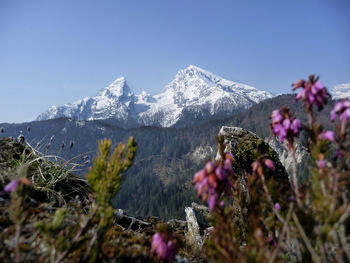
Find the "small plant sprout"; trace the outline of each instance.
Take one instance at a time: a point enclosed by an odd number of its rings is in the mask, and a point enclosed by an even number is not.
[[[99,230],[95,234],[95,238],[98,243],[94,250],[94,257],[97,258],[100,247],[101,241],[107,230],[113,222],[115,212],[112,206],[111,201],[119,189],[122,179],[122,173],[126,171],[132,164],[136,154],[137,146],[134,137],[130,137],[127,144],[121,143],[116,147],[113,153],[111,153],[111,140],[106,139],[99,142],[99,152],[97,157],[95,158],[94,163],[87,176],[87,180],[95,194],[94,196],[96,200],[96,210],[99,221]]]
[[[121,175],[131,166],[135,157],[137,146],[133,137],[131,137],[127,144],[120,143],[111,154],[111,149],[112,141],[106,139],[99,142],[99,152],[86,178],[88,181],[93,191],[93,195],[89,195],[90,205],[87,214],[81,214],[79,222],[70,228],[76,229],[73,231],[64,231],[66,218],[68,215],[66,209],[58,209],[55,214],[53,222],[39,222],[36,226],[44,236],[49,247],[48,252],[51,262],[56,263],[63,262],[74,249],[83,249],[83,254],[80,262],[98,262],[102,255],[101,248],[105,240],[105,236],[108,230],[113,226],[115,211],[110,202],[119,189],[122,179]],[[79,156],[80,160],[83,157]]]

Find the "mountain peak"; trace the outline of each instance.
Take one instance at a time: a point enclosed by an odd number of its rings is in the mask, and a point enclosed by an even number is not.
[[[169,127],[187,119],[185,118],[204,119],[218,117],[218,116],[225,117],[248,108],[256,103],[273,96],[270,93],[258,90],[253,87],[228,80],[207,71],[199,67],[191,65],[178,71],[175,77],[165,88],[164,92],[158,94],[153,96],[144,92],[140,94],[135,94],[130,90],[125,77],[118,78],[109,85],[98,92],[97,96],[83,99],[73,103],[58,107],[51,108],[37,118],[40,119],[49,119],[61,117],[67,117],[80,120],[113,119],[119,125],[128,125],[128,121],[133,125],[145,125]]]
[[[118,98],[121,97],[127,97],[131,95],[132,93],[130,89],[127,84],[126,79],[125,77],[120,77],[112,82],[109,86],[104,88],[100,91],[98,95],[103,96],[113,96]]]
[[[177,75],[179,76],[183,76],[185,75],[191,77],[200,76],[204,76],[208,77],[208,76],[212,77],[213,76],[217,77],[217,76],[210,72],[199,67],[192,65],[190,65],[184,69],[181,69],[179,70]]]
[[[341,99],[350,98],[350,83],[344,83],[342,84],[341,84],[334,86],[332,91],[331,92],[333,99]]]

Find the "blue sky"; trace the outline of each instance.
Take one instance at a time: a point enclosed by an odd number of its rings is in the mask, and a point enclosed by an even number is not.
[[[132,90],[137,93],[144,90],[154,94],[162,91],[178,70],[192,64],[203,68],[225,78],[246,83],[261,89],[276,93],[291,92],[290,84],[313,73],[321,75],[321,79],[329,88],[336,84],[350,82],[350,0],[242,0],[238,1],[230,0],[158,0],[136,1],[46,0],[0,0],[0,122],[20,122],[33,120],[51,105],[61,105],[88,96],[92,96],[119,76],[125,76]]]

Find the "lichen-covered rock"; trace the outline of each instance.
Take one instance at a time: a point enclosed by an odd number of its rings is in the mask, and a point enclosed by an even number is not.
[[[239,172],[243,172],[252,173],[252,163],[257,160],[260,156],[271,159],[275,164],[276,170],[273,174],[275,178],[281,179],[283,181],[288,178],[288,175],[285,168],[282,164],[276,151],[267,143],[262,139],[255,134],[249,131],[239,127],[231,127],[223,126],[219,132],[219,136],[223,136],[224,140],[225,148],[225,152],[231,152],[234,156],[235,160],[234,164],[236,173]],[[220,158],[219,152],[216,159]],[[270,174],[267,174],[268,177]]]
[[[287,171],[280,161],[277,153],[269,144],[255,134],[249,131],[239,127],[231,127],[223,126],[219,132],[218,136],[223,138],[225,147],[224,152],[231,152],[234,156],[233,169],[239,183],[238,185],[242,203],[246,207],[250,202],[250,196],[247,185],[248,179],[248,175],[252,173],[252,163],[260,158],[269,158],[274,162],[276,170],[267,169],[263,171],[267,180],[273,180],[276,187],[276,189],[271,193],[274,200],[280,191],[287,192],[291,189]],[[216,158],[218,161],[221,157],[219,150]],[[247,211],[241,211],[243,218]],[[275,191],[279,187],[279,191]]]

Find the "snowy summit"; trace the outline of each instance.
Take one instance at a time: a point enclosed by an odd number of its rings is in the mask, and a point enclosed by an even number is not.
[[[117,123],[128,126],[139,125],[157,126],[168,127],[173,126],[182,121],[186,121],[189,117],[195,119],[217,116],[228,116],[248,108],[257,103],[263,100],[273,97],[271,93],[265,91],[261,91],[253,87],[243,84],[227,80],[198,67],[191,65],[177,73],[174,79],[167,85],[162,93],[153,96],[144,92],[138,95],[133,93],[129,88],[126,81],[123,77],[116,80],[110,85],[99,92],[95,97],[82,99],[78,101],[58,107],[54,106],[38,116],[37,120],[43,120],[64,117],[80,120],[113,119]]]
[[[342,84],[334,86],[334,87],[331,93],[332,93],[333,100],[334,99],[341,99],[350,98],[350,83],[344,83],[346,84]]]

